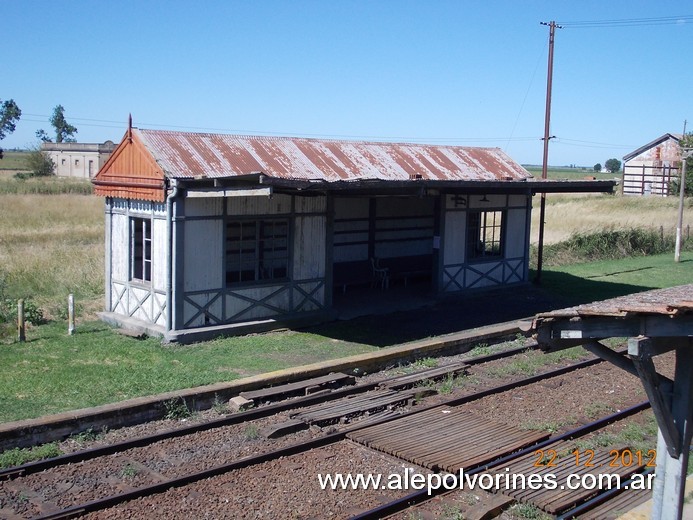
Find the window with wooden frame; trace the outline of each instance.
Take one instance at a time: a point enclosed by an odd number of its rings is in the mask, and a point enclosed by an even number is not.
[[[132,217],[130,220],[130,235],[131,239],[130,256],[130,278],[137,281],[150,282],[152,273],[152,223],[150,218],[144,218]]]
[[[472,260],[501,258],[503,254],[504,220],[504,211],[498,210],[493,211],[470,211],[468,215],[467,238],[467,256],[468,260]]]
[[[261,219],[259,220],[248,220],[228,221],[226,227],[226,285],[288,279],[289,261],[289,219]]]

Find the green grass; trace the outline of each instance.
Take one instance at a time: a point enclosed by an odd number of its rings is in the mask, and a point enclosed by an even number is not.
[[[597,451],[607,448],[616,449],[626,447],[630,448],[633,452],[640,451],[645,456],[649,450],[655,449],[657,444],[657,423],[653,413],[648,412],[644,421],[632,422],[628,423],[625,427],[616,433],[608,432],[601,432],[585,439],[579,439],[567,451],[566,455],[577,449],[583,452],[589,449]]]
[[[0,422],[28,418],[174,390],[236,379],[246,376],[324,360],[373,351],[375,347],[344,342],[308,333],[282,332],[223,339],[187,346],[162,346],[158,339],[139,340],[118,335],[106,325],[96,322],[81,325],[74,336],[67,336],[65,323],[53,323],[28,329],[28,342],[0,345],[0,402]]]
[[[559,364],[566,361],[575,361],[580,359],[586,357],[586,352],[580,347],[575,347],[541,355],[537,355],[529,352],[519,356],[515,356],[512,360],[489,370],[488,374],[493,377],[502,377],[515,376],[530,377],[539,373],[549,365],[555,364]]]
[[[543,253],[544,266],[552,266],[569,265],[600,260],[612,260],[643,256],[648,256],[673,252],[675,245],[675,234],[661,233],[657,230],[644,228],[614,229],[585,233],[575,233],[566,240],[553,244],[546,244]],[[683,240],[683,250],[693,251],[693,240]],[[536,263],[537,248],[532,245],[531,252],[532,263]]]
[[[27,170],[26,160],[30,152],[26,151],[18,152],[20,151],[9,151],[5,150],[3,159],[0,159],[0,170]]]
[[[598,180],[609,180],[615,177],[619,177],[623,174],[620,172],[614,174],[595,172],[592,167],[579,167],[573,168],[549,166],[547,169],[547,178],[552,179],[563,180],[567,179],[572,180],[582,180],[588,177],[594,177]],[[524,166],[535,178],[541,178],[542,172],[541,166],[530,165],[532,166]]]
[[[552,517],[542,511],[535,505],[527,503],[518,503],[510,508],[509,511],[512,519],[539,520],[550,520]]]
[[[33,461],[56,457],[62,454],[56,443],[50,443],[30,448],[16,448],[0,453],[0,468],[5,468],[12,467],[28,463]]]
[[[693,252],[686,251],[681,254],[681,259],[679,263],[674,262],[673,253],[650,256],[608,260],[556,267],[544,268],[542,276],[542,288],[563,298],[570,302],[578,303],[596,301],[642,291],[688,284],[693,281]],[[533,270],[530,274],[530,279],[534,279],[537,273]]]
[[[23,419],[142,396],[218,382],[303,364],[379,350],[375,342],[367,341],[368,331],[358,334],[359,341],[346,341],[329,332],[331,326],[336,332],[349,323],[341,322],[314,328],[311,332],[282,332],[223,339],[187,346],[164,346],[156,339],[138,340],[118,335],[106,325],[96,322],[79,324],[76,336],[67,336],[64,320],[29,328],[27,344],[10,342],[0,346],[0,365],[6,369],[0,372],[0,422]],[[675,264],[671,254],[612,261],[595,262],[544,270],[543,289],[569,299],[571,304],[608,298],[643,290],[689,283],[693,278],[693,253],[685,253],[680,264]],[[530,360],[519,360],[507,366],[501,375],[537,373],[540,366],[573,355],[569,350]],[[421,361],[420,365],[429,365],[432,361]]]

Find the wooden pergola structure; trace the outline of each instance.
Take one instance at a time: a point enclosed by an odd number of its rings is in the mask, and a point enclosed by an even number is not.
[[[693,428],[693,284],[664,289],[649,291],[537,315],[532,325],[541,348],[553,351],[581,345],[591,352],[640,378],[650,401],[658,424],[657,465],[653,496],[652,520],[682,519],[686,474]],[[675,375],[673,381],[657,372],[652,358],[671,351],[675,352]],[[628,337],[628,355],[618,354],[601,342],[612,337]]]

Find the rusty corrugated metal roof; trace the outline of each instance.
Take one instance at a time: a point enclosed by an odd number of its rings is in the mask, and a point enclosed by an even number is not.
[[[561,318],[588,317],[592,316],[621,317],[631,315],[665,315],[672,316],[693,313],[693,283],[669,288],[647,291],[559,310],[538,314],[535,319],[539,321]]]
[[[319,180],[330,182],[371,179],[388,180],[408,180],[416,176],[426,180],[501,181],[522,181],[532,177],[527,171],[498,148],[487,148],[394,143],[345,141],[282,137],[248,136],[133,129],[168,177],[176,179],[230,177],[260,172],[272,177],[288,179]]]

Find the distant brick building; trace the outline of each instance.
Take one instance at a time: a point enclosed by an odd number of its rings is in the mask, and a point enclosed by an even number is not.
[[[51,159],[55,165],[55,175],[63,177],[71,177],[89,179],[93,178],[102,166],[108,159],[116,146],[112,141],[107,141],[103,143],[77,143],[73,142],[63,143],[43,143],[41,148]]]
[[[667,133],[623,157],[624,164],[623,169],[623,195],[649,195],[668,196],[671,181],[678,178],[681,164],[681,153],[679,143],[681,135]]]

